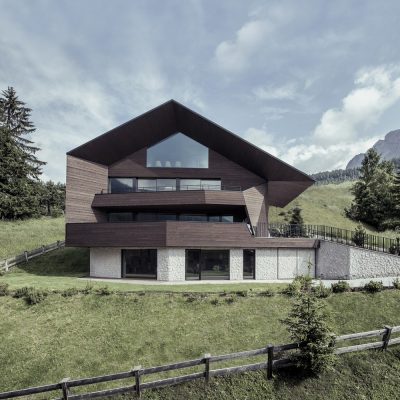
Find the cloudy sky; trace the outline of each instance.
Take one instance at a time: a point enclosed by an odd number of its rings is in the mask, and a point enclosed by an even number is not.
[[[47,0],[0,0],[0,88],[14,86],[19,95],[33,110],[32,116],[37,129],[33,137],[42,149],[38,156],[48,163],[44,170],[44,179],[65,181],[65,152],[169,99],[173,98],[284,160],[309,173],[344,167],[352,156],[365,150],[389,131],[400,127],[400,54],[399,1],[338,1],[176,0]]]

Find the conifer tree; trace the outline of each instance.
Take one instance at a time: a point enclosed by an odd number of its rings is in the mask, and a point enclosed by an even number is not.
[[[34,155],[39,149],[32,145],[32,141],[29,138],[35,129],[30,119],[30,109],[26,107],[24,103],[19,100],[13,88],[9,88],[3,92],[0,101],[0,219],[12,219],[36,216],[40,213],[39,196],[40,198],[40,186],[39,177],[41,173],[41,166],[45,164]]]

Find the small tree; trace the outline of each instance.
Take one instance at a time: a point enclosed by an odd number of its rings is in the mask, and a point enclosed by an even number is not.
[[[289,224],[291,225],[290,228],[289,236],[305,236],[305,230],[303,226],[304,222],[303,218],[301,214],[302,210],[299,206],[295,206],[290,212],[290,217]]]
[[[352,240],[356,246],[360,247],[364,247],[366,240],[366,231],[364,227],[360,224],[358,224],[356,228],[352,237]]]
[[[299,367],[310,373],[317,375],[331,368],[335,361],[335,357],[333,353],[334,336],[331,331],[328,323],[329,317],[324,304],[316,295],[312,289],[311,279],[303,279],[301,289],[296,296],[291,309],[287,318],[281,320],[286,326],[290,334],[291,339],[304,345],[300,347],[299,352],[294,355],[293,358],[297,365]]]

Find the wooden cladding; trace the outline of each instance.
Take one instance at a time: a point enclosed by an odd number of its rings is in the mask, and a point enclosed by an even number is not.
[[[240,186],[242,190],[265,183],[265,179],[255,174],[212,150],[209,150],[209,168],[146,168],[146,149],[144,148],[117,162],[109,167],[109,176],[118,177],[166,178],[186,178],[221,179],[223,186]]]
[[[200,191],[177,191],[155,192],[138,192],[119,194],[99,194],[95,195],[92,205],[95,208],[149,208],[153,208],[163,206],[172,206],[179,209],[179,206],[213,205],[244,206],[245,202],[242,192],[217,191],[198,190]]]
[[[152,222],[112,223],[68,223],[66,227],[66,245],[78,247],[173,247],[200,248],[314,248],[318,246],[318,240],[303,238],[257,238],[251,235],[245,223],[224,223],[168,221]]]
[[[98,222],[105,221],[105,217],[103,213],[92,209],[91,206],[95,193],[99,193],[103,189],[107,187],[108,179],[108,167],[97,164],[68,155],[67,158],[66,191],[66,223],[83,222]]]
[[[267,222],[267,211],[268,211],[266,203],[267,193],[267,184],[263,184],[255,187],[250,188],[244,191],[243,194],[246,204],[247,210],[251,225],[256,226],[261,222]]]

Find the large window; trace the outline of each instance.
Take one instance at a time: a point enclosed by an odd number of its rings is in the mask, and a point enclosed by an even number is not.
[[[122,250],[122,277],[144,278],[151,279],[157,279],[157,249],[136,249],[134,250]]]
[[[244,249],[243,252],[243,278],[246,279],[255,279],[255,250],[253,249]]]
[[[108,189],[109,193],[124,193],[131,192],[135,191],[135,181],[137,181],[133,178],[109,178],[109,187]]]
[[[180,179],[180,190],[221,190],[221,182],[220,180],[198,179]]]
[[[181,133],[177,133],[147,149],[147,167],[176,168],[208,168],[208,148]]]
[[[108,221],[111,222],[130,222],[134,221],[135,218],[135,214],[131,212],[110,212],[108,215]]]
[[[186,251],[186,280],[229,280],[229,250],[212,250],[190,249]]]
[[[150,192],[157,191],[157,180],[155,179],[138,179],[138,191],[143,192]]]

